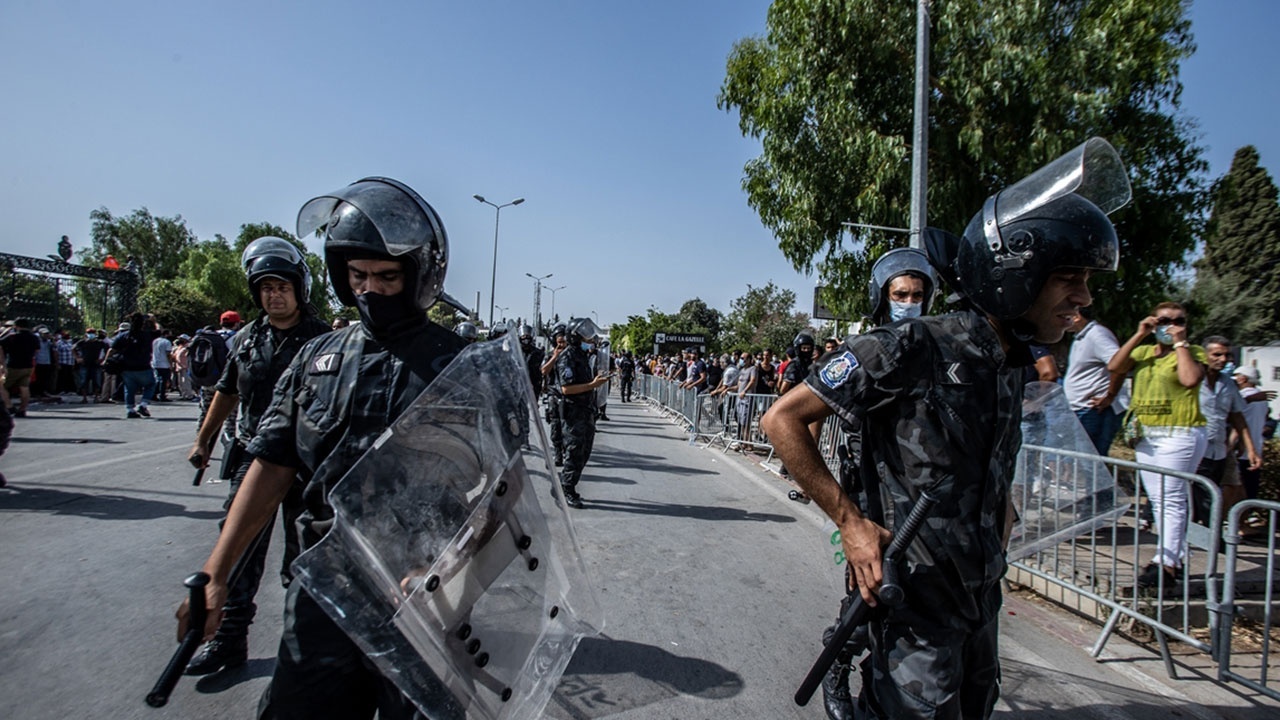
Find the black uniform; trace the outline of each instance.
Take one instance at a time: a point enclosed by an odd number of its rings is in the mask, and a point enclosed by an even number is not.
[[[531,343],[527,344],[522,343],[521,347],[525,358],[529,375],[535,398],[539,397],[543,391],[543,379],[541,367],[545,359],[545,352],[541,349]]]
[[[245,449],[256,434],[259,423],[271,401],[276,382],[306,342],[329,331],[330,327],[313,316],[304,314],[297,324],[285,330],[275,329],[264,314],[236,334],[222,375],[214,387],[215,391],[239,397],[235,440],[222,461],[233,467],[225,510],[229,510],[253,459]],[[273,522],[269,522],[262,531],[253,553],[241,560],[241,571],[233,586],[229,587],[220,634],[232,637],[243,637],[256,612],[254,601],[263,574]],[[301,496],[296,487],[286,497],[281,505],[285,548],[281,572],[282,583],[287,587],[293,578],[289,567],[300,551],[295,521],[301,509]]]
[[[1020,444],[1021,368],[1028,360],[1023,351],[1007,357],[991,324],[978,312],[962,312],[893,324],[847,340],[815,369],[805,382],[845,422],[862,422],[861,481],[869,500],[869,517],[886,528],[895,528],[895,517],[905,517],[923,489],[940,500],[910,549],[902,582],[906,595],[905,604],[871,626],[871,653],[863,663],[861,709],[872,717],[986,717],[998,694],[999,669],[996,642],[1001,595],[999,583],[1006,569],[1002,538],[1008,493]]]
[[[563,394],[561,393],[557,367],[553,365],[551,372],[551,380],[547,383],[544,377],[544,386],[546,393],[546,420],[550,430],[549,434],[553,447],[555,466],[562,466],[564,459],[563,418],[562,412]]]
[[[560,482],[567,495],[576,495],[576,487],[590,455],[594,441],[596,412],[594,391],[572,394],[562,394],[561,408],[563,440],[566,455]],[[571,345],[558,357],[556,365],[556,379],[560,386],[585,384],[594,380],[587,353],[580,348]]]
[[[618,366],[620,378],[620,393],[622,402],[630,402],[632,396],[632,392],[636,367],[635,361],[629,356],[624,355],[618,362]]]
[[[328,493],[378,437],[405,410],[467,343],[455,334],[430,322],[386,340],[373,338],[362,325],[354,325],[316,339],[303,348],[277,384],[274,397],[248,450],[253,456],[269,462],[298,469],[303,482],[303,510],[299,518],[304,550],[316,544],[332,526],[335,511],[328,503]],[[371,662],[297,582],[288,589],[283,636],[271,689],[271,704],[278,718],[342,718],[371,716],[373,706],[384,719],[416,717],[416,710],[391,681],[381,676]],[[462,716],[460,708],[441,708],[441,717]]]

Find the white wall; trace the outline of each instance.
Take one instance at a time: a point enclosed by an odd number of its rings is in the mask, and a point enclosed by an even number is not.
[[[1239,357],[1239,365],[1243,367],[1248,366],[1256,367],[1260,373],[1260,387],[1265,390],[1275,390],[1280,391],[1280,345],[1242,347],[1238,349]],[[1280,418],[1280,396],[1269,403],[1271,417]]]

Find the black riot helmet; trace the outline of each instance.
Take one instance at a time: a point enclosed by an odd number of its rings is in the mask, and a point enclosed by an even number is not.
[[[454,329],[454,332],[461,338],[469,342],[475,342],[478,338],[478,330],[475,324],[468,321],[460,322]]]
[[[306,309],[311,289],[311,272],[301,253],[293,243],[278,237],[270,236],[263,236],[249,243],[242,253],[241,264],[249,283],[250,290],[254,303],[261,309],[262,305],[258,284],[263,278],[274,277],[289,281],[293,285],[299,307]]]
[[[971,220],[961,238],[930,227],[924,237],[930,262],[956,291],[978,309],[1001,320],[1012,320],[1025,314],[1035,302],[1049,275],[1060,269],[1116,270],[1118,259],[1118,238],[1107,215],[1125,205],[1132,195],[1124,166],[1113,146],[1101,138],[1092,138],[1025,178],[987,198],[981,211]]]
[[[508,333],[508,327],[506,321],[497,321],[491,328],[488,334],[488,338],[490,340],[499,338]]]
[[[532,343],[534,338],[533,330],[532,326],[525,324],[521,324],[518,329],[518,338],[521,343],[527,345]]]
[[[551,336],[553,340],[557,337],[566,336],[567,332],[566,325],[563,323],[558,323],[551,329]]]
[[[911,275],[920,278],[924,283],[925,296],[921,309],[921,315],[927,315],[934,295],[938,285],[937,278],[926,254],[918,248],[894,248],[883,255],[873,264],[869,288],[871,315],[872,320],[880,324],[886,318],[889,306],[888,289],[893,279],[905,275]]]
[[[590,318],[571,318],[566,326],[567,339],[572,343],[595,343],[600,333],[598,328]]]
[[[356,305],[347,275],[347,260],[359,258],[393,259],[401,261],[406,278],[406,292],[414,305],[422,310],[429,308],[442,294],[448,255],[448,240],[442,221],[433,208],[407,185],[389,178],[370,177],[308,201],[299,212],[297,223],[298,237],[304,237],[323,227],[325,235],[325,257],[334,291],[344,306]]]
[[[802,332],[795,337],[792,344],[797,350],[801,347],[806,345],[810,347],[810,353],[812,350],[816,344],[815,338],[810,334],[806,332]]]

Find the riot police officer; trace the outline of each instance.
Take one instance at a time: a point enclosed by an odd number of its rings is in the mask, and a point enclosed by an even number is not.
[[[325,259],[334,292],[344,305],[357,307],[362,323],[319,337],[303,348],[279,380],[273,402],[247,449],[255,458],[227,518],[226,526],[204,569],[212,579],[206,591],[211,616],[205,632],[215,630],[230,570],[301,471],[304,508],[298,520],[304,550],[316,544],[332,528],[334,512],[327,499],[329,492],[370,446],[408,407],[465,345],[454,333],[429,321],[424,311],[441,296],[449,251],[444,227],[435,210],[407,185],[387,178],[371,177],[306,202],[298,216],[298,237],[324,229]],[[414,707],[297,582],[289,586],[280,651],[269,693],[270,707],[276,718],[341,718],[378,716],[385,719],[415,717]],[[460,718],[466,713],[444,695],[433,716]],[[186,619],[185,602],[179,612],[180,630]]]
[[[563,399],[561,408],[565,454],[561,483],[567,503],[574,508],[583,508],[583,501],[576,488],[593,447],[596,413],[595,390],[608,382],[609,374],[605,372],[593,377],[589,362],[589,356],[600,332],[590,318],[573,318],[566,325],[567,347],[556,361],[556,376]]]
[[[454,332],[462,339],[468,343],[472,343],[478,341],[478,329],[474,324],[468,321],[463,321],[454,328]]]
[[[258,424],[272,398],[275,383],[304,344],[312,338],[328,332],[330,327],[316,317],[310,305],[311,273],[299,249],[285,239],[268,236],[251,241],[241,256],[251,295],[262,314],[235,335],[222,376],[214,387],[213,400],[187,459],[198,468],[208,464],[211,447],[230,412],[238,406],[237,434],[222,463],[231,465],[229,493],[223,509],[230,509],[252,460],[245,450],[256,434]],[[245,557],[223,608],[223,621],[214,637],[187,666],[186,674],[201,675],[244,664],[247,659],[247,632],[256,612],[254,599],[264,571],[272,523],[268,522],[258,537],[250,554]],[[281,576],[286,588],[293,577],[288,569],[300,548],[294,523],[301,509],[301,497],[293,488],[283,501],[282,526],[286,542]]]
[[[566,326],[562,323],[557,323],[551,331],[553,347],[551,352],[546,358],[540,369],[543,377],[543,386],[546,390],[546,420],[550,429],[550,436],[553,446],[555,467],[563,467],[564,459],[563,422],[562,411],[563,397],[561,393],[558,378],[555,374],[557,361],[567,348]]]
[[[896,248],[882,255],[873,265],[869,282],[870,318],[876,326],[928,314],[938,283],[925,252],[914,248]],[[826,712],[832,720],[849,720],[855,716],[849,680],[853,659],[864,652],[869,642],[867,626],[863,625],[856,630],[823,679],[822,687]],[[865,514],[868,510],[868,498],[858,472],[858,465],[861,452],[861,422],[855,419],[852,423],[843,423],[844,442],[840,452],[840,485],[845,494],[856,501]],[[836,623],[859,592],[855,581],[846,565],[846,595],[841,604]],[[835,624],[824,632],[824,644],[830,641],[836,630]]]
[[[543,388],[543,377],[542,368],[545,352],[534,343],[533,327],[523,323],[519,328],[518,333],[519,342],[526,361],[528,371],[535,399],[541,395]]]
[[[630,350],[624,352],[618,363],[618,367],[620,383],[620,391],[621,401],[626,403],[631,401],[636,367],[636,363]]]
[[[1129,200],[1129,185],[1117,153],[1096,137],[1016,184],[989,197],[960,238],[930,229],[925,238],[929,262],[966,303],[966,309],[945,315],[901,321],[849,339],[767,413],[761,424],[796,480],[839,526],[844,552],[862,599],[874,608],[882,577],[881,548],[888,538],[890,518],[904,518],[925,490],[939,502],[912,545],[900,578],[905,602],[872,621],[870,655],[862,662],[862,686],[857,705],[860,716],[894,718],[989,717],[998,695],[999,664],[996,643],[1008,528],[1012,522],[1009,487],[1020,442],[1022,367],[1030,362],[1028,344],[1057,342],[1070,324],[1075,310],[1092,302],[1087,283],[1091,273],[1116,269],[1119,242],[1107,214]],[[807,426],[834,413],[844,420],[863,419],[863,446],[859,472],[866,486],[879,487],[866,514],[840,488],[822,459]]]

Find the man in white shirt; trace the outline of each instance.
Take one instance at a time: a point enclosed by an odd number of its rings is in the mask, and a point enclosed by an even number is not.
[[[1093,319],[1092,308],[1085,307],[1080,309],[1069,331],[1075,334],[1069,353],[1067,368],[1063,383],[1064,391],[1072,409],[1100,455],[1107,455],[1115,435],[1119,428],[1124,407],[1115,402],[1125,379],[1123,375],[1108,372],[1107,364],[1119,348],[1117,339],[1110,330]]]
[[[1236,369],[1233,376],[1245,404],[1244,417],[1250,433],[1253,446],[1262,456],[1263,442],[1263,432],[1268,411],[1267,395],[1258,387],[1260,383],[1260,373],[1258,368],[1250,366]],[[1245,496],[1252,499],[1257,497],[1261,473],[1261,467],[1253,468],[1247,455],[1242,451],[1239,460],[1239,472]]]
[[[1196,473],[1209,479],[1223,488],[1224,511],[1243,496],[1243,490],[1235,485],[1241,480],[1233,475],[1230,479],[1224,472],[1228,461],[1227,440],[1228,425],[1238,432],[1249,460],[1248,467],[1253,470],[1261,467],[1261,461],[1244,416],[1245,403],[1235,381],[1223,372],[1231,356],[1231,344],[1227,338],[1215,335],[1205,338],[1202,344],[1208,357],[1207,368],[1199,389],[1200,410],[1206,421],[1207,445]],[[1193,520],[1203,524],[1209,521],[1209,497],[1197,486],[1193,486]]]
[[[172,331],[164,330],[152,343],[152,366],[156,380],[156,402],[168,402],[167,393],[171,385],[170,379],[171,375],[171,355],[173,347],[170,337]]]

